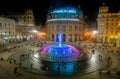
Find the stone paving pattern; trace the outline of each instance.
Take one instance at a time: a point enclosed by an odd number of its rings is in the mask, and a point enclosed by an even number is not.
[[[10,64],[9,61],[7,61],[12,54],[16,53],[16,49],[17,50],[20,48],[16,48],[14,53],[14,50],[9,51],[11,52],[0,53],[0,57],[3,57],[4,60],[0,60],[0,79],[120,79],[120,75],[116,75],[116,72],[119,71],[120,71],[120,60],[119,62],[120,58],[120,53],[119,55],[120,51],[119,53],[114,50],[116,49],[113,49],[113,47],[111,48],[102,47],[101,49],[97,48],[100,50],[100,52],[104,52],[103,51],[107,53],[108,53],[109,57],[110,55],[112,59],[112,64],[110,68],[111,72],[111,74],[108,74],[106,73],[107,69],[103,70],[101,75],[100,76],[99,71],[96,71],[96,72],[83,75],[68,76],[64,77],[57,76],[57,77],[52,76],[48,76],[40,75],[35,74],[24,71],[18,68],[17,72],[19,73],[15,74],[13,72],[16,65],[14,64]],[[35,50],[39,47],[31,46],[30,46],[29,45],[30,49]],[[23,45],[24,46],[27,48],[29,46]],[[112,52],[111,53],[112,48],[114,51]],[[98,47],[94,47],[96,48]],[[109,50],[106,50],[107,49]]]

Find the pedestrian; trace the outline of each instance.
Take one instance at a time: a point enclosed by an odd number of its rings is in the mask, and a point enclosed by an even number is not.
[[[102,73],[100,69],[99,74],[100,76]]]
[[[111,74],[111,72],[112,71],[108,70],[107,74]]]
[[[58,75],[59,75],[60,67],[59,65],[57,68]]]
[[[21,67],[22,63],[18,63],[20,64],[17,66]]]
[[[30,65],[31,70],[32,72],[33,64]]]
[[[15,66],[14,70],[14,74],[18,73],[17,72],[17,66]]]

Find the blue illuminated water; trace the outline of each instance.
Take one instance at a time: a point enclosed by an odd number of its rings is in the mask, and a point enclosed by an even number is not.
[[[57,43],[53,44],[51,44],[42,49],[40,53],[44,59],[48,60],[49,61],[56,61],[54,62],[59,61],[57,62],[66,61],[72,61],[77,60],[78,57],[80,57],[80,53],[79,50],[78,50],[74,47],[70,45],[66,44],[63,44],[62,41],[62,34],[58,34],[58,39]]]

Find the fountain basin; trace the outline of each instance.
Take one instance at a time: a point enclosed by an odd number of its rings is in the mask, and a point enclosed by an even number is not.
[[[53,44],[49,45],[43,48],[40,52],[41,53],[39,53],[41,58],[44,59],[48,60],[49,61],[68,61],[77,60],[77,58],[81,55],[79,51],[80,50],[78,50],[74,47],[70,45],[65,44],[61,44],[61,46],[58,45],[60,44]]]

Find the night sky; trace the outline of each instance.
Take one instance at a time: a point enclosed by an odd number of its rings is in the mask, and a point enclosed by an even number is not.
[[[28,8],[28,7],[33,9],[36,23],[38,25],[44,25],[46,20],[46,16],[49,9],[51,5],[54,7],[70,6],[76,6],[80,5],[83,12],[85,16],[87,16],[86,22],[87,20],[88,24],[92,24],[95,23],[96,18],[98,11],[98,9],[103,2],[105,2],[106,5],[110,7],[110,11],[113,12],[118,12],[120,9],[120,7],[119,0],[2,0],[0,3],[0,14],[3,15],[3,14],[6,15],[11,13],[15,13],[24,12],[24,10]]]

